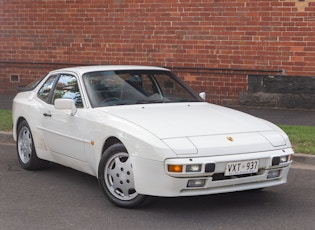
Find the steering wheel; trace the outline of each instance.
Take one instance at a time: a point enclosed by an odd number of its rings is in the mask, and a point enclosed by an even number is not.
[[[102,102],[102,104],[112,103],[116,101],[119,101],[120,99],[116,97],[111,97],[104,99]]]

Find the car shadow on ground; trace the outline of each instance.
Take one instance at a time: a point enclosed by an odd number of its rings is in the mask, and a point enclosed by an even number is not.
[[[190,197],[160,198],[162,197],[155,198],[153,202],[150,204],[151,208],[158,209],[171,209],[174,211],[179,211],[184,212],[187,210],[195,209],[200,211],[205,210],[213,209],[214,211],[229,209],[238,209],[238,207],[246,208],[250,208],[254,206],[266,206],[270,205],[275,202],[279,199],[277,193],[267,189],[257,190],[236,192],[230,193],[218,194]]]

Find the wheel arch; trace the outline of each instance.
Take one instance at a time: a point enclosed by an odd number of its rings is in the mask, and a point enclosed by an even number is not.
[[[110,136],[112,137],[108,137],[105,142],[102,149],[102,150],[101,154],[102,156],[106,149],[107,149],[111,146],[115,144],[119,143],[123,144],[122,141],[117,138],[118,137]]]
[[[21,122],[26,121],[27,122],[25,118],[21,116],[22,117],[20,117],[17,119],[15,124],[16,124],[13,131],[14,138],[16,141],[19,125],[20,127]]]

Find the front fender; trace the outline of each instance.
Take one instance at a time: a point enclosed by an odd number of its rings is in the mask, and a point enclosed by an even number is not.
[[[87,160],[90,166],[97,176],[99,162],[103,153],[103,148],[107,139],[113,137],[119,140],[124,145],[131,157],[131,159],[134,157],[149,159],[155,161],[163,161],[167,158],[173,158],[177,155],[165,144],[158,138],[148,131],[130,122],[107,113],[99,112],[87,113],[87,123],[85,135],[85,148]]]

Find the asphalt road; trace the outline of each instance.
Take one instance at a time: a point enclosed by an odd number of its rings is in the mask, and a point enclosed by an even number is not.
[[[269,188],[259,191],[243,192],[196,197],[172,198],[157,198],[155,202],[141,209],[131,210],[118,208],[109,203],[103,195],[98,185],[96,178],[58,165],[53,164],[49,169],[35,172],[22,170],[18,164],[14,145],[0,144],[0,230],[16,229],[31,230],[70,229],[135,229],[139,230],[144,229],[182,230],[187,229],[243,229],[315,229],[315,168],[306,169],[297,165],[290,171],[288,183],[277,187]]]

